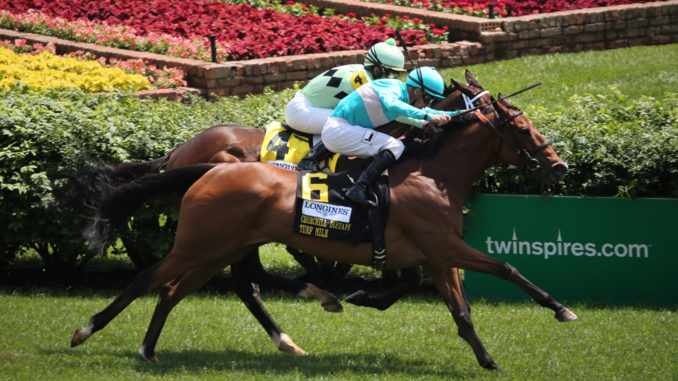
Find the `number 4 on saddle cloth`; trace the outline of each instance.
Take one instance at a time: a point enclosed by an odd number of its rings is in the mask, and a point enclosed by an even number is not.
[[[369,164],[359,165],[349,171],[337,173],[325,173],[335,171],[340,155],[336,154],[319,165],[326,172],[299,172],[298,179],[293,231],[297,234],[324,239],[345,241],[355,245],[362,242],[373,242],[373,267],[379,270],[383,270],[386,260],[386,255],[384,234],[389,208],[390,194],[387,175],[380,175],[368,191],[372,199],[376,201],[377,207],[366,209],[344,197],[346,191],[362,173],[363,166]],[[266,133],[261,148],[260,161],[277,165],[290,170],[296,170],[296,164],[307,155],[314,144],[314,136],[296,131],[282,123],[275,122],[266,126]]]
[[[313,135],[297,131],[293,129],[287,124],[278,122],[272,122],[265,126],[266,133],[261,146],[260,157],[260,161],[266,162],[292,170],[297,170],[297,165],[309,152],[313,146],[320,141],[320,135]],[[335,154],[318,164],[324,172],[334,172],[340,155]]]

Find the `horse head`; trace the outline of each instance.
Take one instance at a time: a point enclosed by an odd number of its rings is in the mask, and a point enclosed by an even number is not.
[[[534,174],[540,177],[548,184],[560,181],[564,176],[568,168],[566,164],[555,151],[550,144],[518,107],[511,104],[498,93],[498,101],[493,105],[497,112],[499,122],[498,131],[506,138],[501,138],[497,154],[499,161],[514,165],[528,173]]]
[[[499,94],[499,100],[493,105],[498,121],[498,133],[500,137],[500,145],[497,155],[499,161],[512,165],[539,176],[547,183],[553,183],[562,179],[568,169],[567,165],[559,156],[533,124],[520,109],[510,103]],[[494,99],[467,69],[464,74],[468,85],[459,84],[452,80],[452,87],[459,90],[466,97],[467,108],[474,106],[491,103]],[[506,130],[506,134],[500,132]]]

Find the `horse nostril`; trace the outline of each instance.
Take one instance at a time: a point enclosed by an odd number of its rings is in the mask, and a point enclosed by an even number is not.
[[[553,165],[552,168],[553,171],[557,176],[560,180],[564,176],[568,169],[568,168],[567,164],[563,162],[560,162]]]

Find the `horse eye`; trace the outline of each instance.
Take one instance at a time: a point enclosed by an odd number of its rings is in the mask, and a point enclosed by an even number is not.
[[[522,128],[518,127],[517,130],[518,133],[524,135],[529,135],[530,133],[530,129],[528,128]]]

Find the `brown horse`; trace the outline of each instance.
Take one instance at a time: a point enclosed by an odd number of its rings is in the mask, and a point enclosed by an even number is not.
[[[263,134],[262,130],[236,125],[219,125],[206,130],[175,149],[166,156],[149,162],[123,163],[111,169],[105,168],[106,178],[110,178],[111,185],[120,186],[144,174],[157,173],[163,168],[171,169],[204,162],[219,163],[224,162],[257,161]],[[309,298],[313,297],[321,301],[324,308],[329,311],[341,311],[341,305],[333,295],[311,284],[269,273],[264,270],[255,248],[241,260],[231,265],[231,272],[233,280],[233,289],[260,323],[280,350],[296,353],[306,353],[285,334],[266,309],[261,300],[256,283]],[[189,293],[192,283],[190,276],[167,283],[163,288],[153,319],[139,352],[141,359],[157,362],[154,348],[161,331],[164,320],[179,299],[170,295]],[[362,291],[357,292],[345,299],[353,304],[385,310],[411,290],[418,287],[421,280],[421,270],[417,268],[403,270],[399,285],[388,292],[375,298]],[[471,86],[460,85],[452,81],[453,86],[445,91],[449,96],[436,107],[449,109],[459,109],[471,106],[474,102],[489,103],[490,97],[467,70],[466,77]],[[408,130],[404,125],[394,123],[388,126],[389,133],[402,134]],[[289,249],[300,262],[304,257],[301,253]],[[182,192],[178,192],[174,197],[177,206]],[[355,163],[340,162],[340,167]],[[460,292],[463,296],[463,285],[459,282]],[[454,274],[458,276],[456,268]]]
[[[391,206],[386,230],[387,268],[393,269],[423,266],[432,278],[458,326],[461,337],[470,344],[480,365],[489,369],[500,369],[483,346],[474,329],[456,272],[456,267],[491,274],[510,281],[525,291],[541,305],[552,309],[560,322],[577,319],[573,313],[525,278],[511,265],[488,256],[469,246],[462,239],[463,224],[462,211],[464,197],[478,178],[488,167],[497,163],[511,164],[535,174],[550,183],[561,179],[568,168],[521,111],[501,99],[495,106],[496,111],[486,117],[479,113],[476,120],[448,128],[417,149],[413,149],[389,170]],[[203,164],[179,168],[160,174],[144,176],[113,193],[101,210],[106,214],[123,216],[145,199],[161,190],[174,189],[181,191],[190,186],[183,197],[174,247],[160,262],[139,274],[130,286],[105,309],[91,317],[89,325],[74,332],[72,345],[77,345],[105,326],[135,299],[173,280],[191,280],[191,291],[203,284],[220,269],[243,258],[251,248],[267,242],[280,242],[326,259],[364,265],[372,264],[371,245],[329,241],[294,234],[291,229],[294,213],[297,174],[265,163],[237,163],[226,165]],[[96,219],[92,231],[99,232],[110,219]],[[177,302],[188,293],[170,295]],[[107,237],[99,237],[93,244],[106,242]]]

